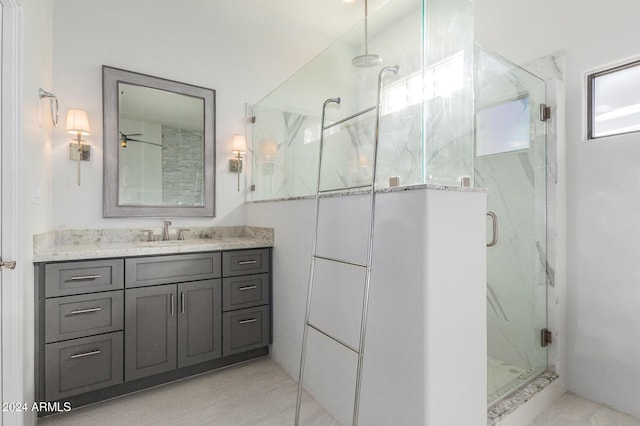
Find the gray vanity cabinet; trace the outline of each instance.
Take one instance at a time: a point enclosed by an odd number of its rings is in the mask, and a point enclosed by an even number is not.
[[[128,393],[268,354],[268,348],[271,338],[271,248],[261,248],[164,255],[41,263],[35,263],[37,305],[36,313],[37,333],[36,350],[37,366],[37,400],[44,401],[64,400],[72,402],[74,407]]]

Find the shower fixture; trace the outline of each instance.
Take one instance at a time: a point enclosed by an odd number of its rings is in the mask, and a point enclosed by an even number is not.
[[[354,57],[352,60],[353,65],[357,67],[370,67],[378,65],[382,62],[382,58],[376,54],[370,54],[368,51],[368,5],[367,0],[364,0],[365,4],[365,8],[364,29],[365,35],[364,39],[365,43],[365,53],[361,55]]]

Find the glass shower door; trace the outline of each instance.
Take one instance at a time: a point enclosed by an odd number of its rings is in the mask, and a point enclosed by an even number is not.
[[[546,325],[546,126],[540,119],[540,105],[545,103],[545,81],[483,49],[477,49],[475,175],[475,186],[486,188],[488,195],[488,211],[494,213],[497,221],[497,244],[487,248],[488,404],[492,404],[533,379],[547,368],[547,350],[541,343],[541,332]],[[488,215],[488,241],[492,239],[494,220]]]

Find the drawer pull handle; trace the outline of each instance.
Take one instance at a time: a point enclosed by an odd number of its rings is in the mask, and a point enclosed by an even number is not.
[[[74,276],[70,278],[72,282],[73,281],[77,281],[94,280],[102,277],[100,276],[102,275],[87,275],[83,276]]]
[[[256,318],[252,318],[252,319],[243,320],[239,321],[239,324],[245,324],[257,322],[257,320]]]
[[[75,359],[84,357],[89,356],[97,355],[101,353],[101,351],[99,350],[96,350],[88,352],[72,355],[70,357],[70,359]]]
[[[252,285],[248,286],[240,287],[239,286],[238,291],[243,291],[256,289],[258,287],[255,285]]]
[[[95,307],[97,308],[93,308],[78,310],[72,311],[71,310],[70,315],[74,315],[81,314],[97,312],[102,310],[102,308],[100,307]]]
[[[257,260],[248,260],[244,261],[240,261],[239,260],[238,265],[243,265],[256,264],[257,262]]]

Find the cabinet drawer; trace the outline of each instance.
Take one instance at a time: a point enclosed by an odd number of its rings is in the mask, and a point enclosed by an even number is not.
[[[49,264],[45,265],[45,297],[51,297],[114,290],[123,288],[124,263],[123,259],[109,259],[107,260],[100,260],[69,262]]]
[[[269,271],[270,260],[269,257],[269,249],[259,249],[255,250],[247,250],[229,251],[223,252],[223,277],[251,274],[264,273]]]
[[[263,274],[235,277],[223,279],[223,310],[225,311],[250,307],[255,306],[269,304],[269,273]]]
[[[269,305],[259,307],[227,312],[223,313],[223,356],[226,356],[249,350],[266,346],[269,344]]]
[[[123,379],[123,345],[122,332],[117,332],[57,343],[47,344],[45,348],[45,396],[47,401],[52,401],[66,397],[122,383]]]
[[[137,287],[217,278],[221,277],[221,256],[219,252],[205,253],[178,255],[131,258],[126,259],[125,268],[125,287]]]
[[[45,339],[46,343],[103,333],[122,330],[123,326],[123,290],[109,292],[54,298],[45,300],[45,310],[46,328]]]

